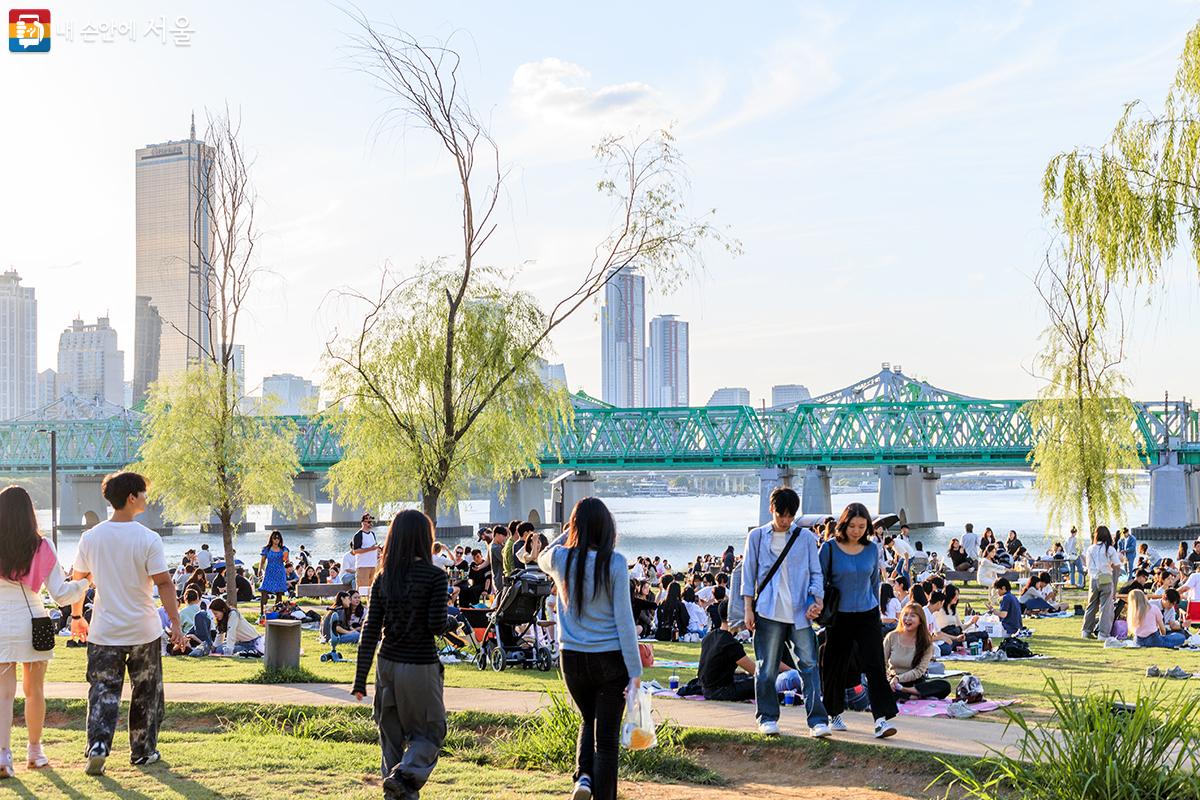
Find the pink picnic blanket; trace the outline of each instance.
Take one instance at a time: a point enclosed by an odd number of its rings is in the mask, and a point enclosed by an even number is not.
[[[943,700],[931,699],[913,700],[898,705],[899,715],[922,717],[930,717],[949,716],[946,710],[952,701],[948,699]],[[985,701],[968,705],[969,708],[977,712],[990,712],[1017,702],[1014,698],[997,701],[985,700]]]

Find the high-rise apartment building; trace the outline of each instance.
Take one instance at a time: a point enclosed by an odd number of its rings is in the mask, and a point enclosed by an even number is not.
[[[811,399],[810,393],[806,386],[795,384],[787,384],[783,385],[777,385],[772,387],[772,395],[771,406],[780,406],[793,405],[805,402]]]
[[[0,419],[10,419],[21,416],[37,408],[37,306],[34,288],[20,286],[21,278],[14,269],[0,275]]]
[[[715,390],[712,394],[707,404],[709,406],[715,406],[738,405],[746,406],[750,405],[750,394],[748,388],[738,387],[726,387]]]
[[[117,331],[111,327],[107,317],[100,317],[95,324],[90,325],[77,318],[60,336],[57,360],[57,396],[71,392],[86,401],[99,399],[116,406],[124,406],[124,353],[118,349]]]
[[[36,406],[38,410],[44,408],[57,400],[59,396],[57,389],[57,374],[55,370],[48,368],[38,373],[37,378],[37,393]]]
[[[651,320],[649,330],[649,346],[646,359],[646,405],[653,407],[683,407],[689,405],[689,347],[688,343],[689,327],[687,322],[680,320],[674,315],[660,315]]]
[[[150,145],[135,151],[135,219],[136,241],[135,327],[133,383],[134,403],[140,402],[151,382],[176,374],[209,350],[209,332],[206,317],[209,301],[209,279],[212,251],[212,220],[206,187],[214,151],[196,138],[194,121],[189,139]]]
[[[639,407],[645,404],[645,278],[628,266],[613,274],[605,288],[605,300],[601,312],[602,378],[602,398],[604,402],[621,407]]]
[[[262,387],[263,400],[270,399],[271,413],[281,415],[313,414],[318,410],[319,396],[319,388],[305,378],[291,374],[277,374],[264,377]]]

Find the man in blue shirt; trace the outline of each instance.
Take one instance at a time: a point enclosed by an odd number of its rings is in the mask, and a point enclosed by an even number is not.
[[[1011,585],[1008,579],[1002,577],[995,580],[993,586],[1000,598],[999,606],[996,612],[1007,635],[1014,636],[1019,632],[1022,626],[1022,614],[1020,602],[1011,592]]]
[[[1126,570],[1129,578],[1133,578],[1136,571],[1136,565],[1138,541],[1131,531],[1127,528],[1123,529],[1120,547],[1126,560]]]
[[[770,495],[772,522],[751,531],[746,539],[741,587],[746,629],[754,633],[756,716],[759,722],[759,733],[778,736],[779,701],[776,691],[776,680],[782,648],[790,641],[801,678],[810,734],[816,738],[830,735],[829,719],[822,701],[820,675],[817,664],[817,641],[810,622],[822,611],[824,584],[816,539],[811,530],[796,527],[794,519],[800,505],[798,494],[790,488],[778,487]],[[767,579],[777,559],[780,567]]]

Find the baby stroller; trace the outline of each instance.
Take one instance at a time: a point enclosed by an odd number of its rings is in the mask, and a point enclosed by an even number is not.
[[[556,658],[550,646],[539,641],[538,621],[544,618],[544,603],[553,591],[553,581],[537,568],[525,568],[510,574],[506,579],[504,591],[496,605],[487,616],[487,623],[475,662],[478,669],[483,670],[489,666],[496,672],[502,671],[512,664],[528,669],[535,667],[543,672],[551,670],[555,665]],[[526,640],[532,633],[533,644]]]

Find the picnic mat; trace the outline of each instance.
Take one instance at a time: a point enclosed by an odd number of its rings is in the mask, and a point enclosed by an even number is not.
[[[694,669],[698,669],[699,665],[699,661],[687,661],[659,659],[655,658],[653,665],[656,668]]]
[[[930,717],[949,716],[946,710],[953,700],[922,699],[924,700],[912,700],[898,705],[899,715],[922,717]],[[990,712],[1017,702],[1016,698],[996,701],[990,700],[967,705],[969,708],[979,713]]]
[[[1031,660],[1048,659],[1053,657],[1043,654],[1036,654],[1029,658],[1017,659],[1009,659],[1003,662],[997,661],[985,661],[981,655],[959,654],[953,653],[948,655],[938,655],[937,660],[942,662],[955,661],[982,661],[985,663],[1018,663]]]

